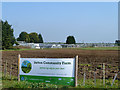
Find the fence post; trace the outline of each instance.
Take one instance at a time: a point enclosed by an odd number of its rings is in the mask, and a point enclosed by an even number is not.
[[[117,74],[115,74],[113,81],[111,85],[112,86],[113,85],[115,80],[117,76]]]
[[[19,68],[20,62],[20,53],[18,56],[18,81],[20,81],[20,73],[19,75],[20,71],[20,66]]]
[[[5,66],[5,78],[7,75],[7,61],[6,59]]]
[[[85,65],[84,67],[84,76],[83,85],[85,85],[85,80],[86,76],[85,71]]]
[[[103,85],[105,85],[105,63],[103,63]]]
[[[96,74],[94,70],[94,84],[96,87]]]
[[[11,81],[11,77],[12,69],[12,65],[11,63],[10,72],[10,79]]]
[[[77,78],[78,72],[78,55],[76,55],[75,60],[75,87],[76,87],[78,83],[77,82],[78,76]]]
[[[6,62],[6,75],[7,73],[7,60]]]
[[[4,68],[4,77],[6,77],[6,63],[5,61]]]

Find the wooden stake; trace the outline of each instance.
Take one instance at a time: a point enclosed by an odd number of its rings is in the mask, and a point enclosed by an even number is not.
[[[20,62],[20,53],[18,56],[18,81],[20,81],[20,73],[19,75],[20,71],[20,66],[19,68]]]
[[[7,74],[7,60],[6,62],[6,76]]]
[[[96,87],[96,74],[94,70],[94,84]]]
[[[6,63],[5,61],[4,68],[4,77],[6,77]]]
[[[112,86],[113,85],[115,80],[117,76],[117,74],[115,74],[113,81],[111,85]]]
[[[85,81],[86,75],[84,71],[84,77],[83,84],[85,87]]]
[[[12,65],[11,63],[10,74],[10,79],[11,81],[11,77],[12,69]]]
[[[85,69],[85,65],[84,67],[84,75],[83,84],[85,87],[85,80],[86,76]]]
[[[5,66],[5,78],[7,75],[7,61],[6,59]]]
[[[78,76],[77,78],[78,70],[78,54],[75,58],[75,87],[77,86],[77,82]]]
[[[103,63],[103,85],[105,85],[105,63]]]

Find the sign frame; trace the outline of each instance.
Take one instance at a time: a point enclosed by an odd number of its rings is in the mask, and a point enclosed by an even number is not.
[[[78,75],[78,55],[76,55],[75,58],[75,66],[73,66],[74,68],[74,79],[75,77],[74,84],[76,88],[78,83],[78,81],[77,83]],[[21,55],[19,53],[18,58],[18,83],[20,80],[20,61]],[[43,57],[43,59],[44,59],[44,58]],[[52,58],[51,57],[51,59],[52,59]]]

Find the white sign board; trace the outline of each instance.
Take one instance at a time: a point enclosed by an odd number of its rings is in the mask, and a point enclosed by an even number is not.
[[[72,85],[74,85],[74,78],[75,74],[74,76],[75,70],[75,59],[73,58],[20,58],[20,79],[23,80],[33,81],[46,82],[57,84]]]

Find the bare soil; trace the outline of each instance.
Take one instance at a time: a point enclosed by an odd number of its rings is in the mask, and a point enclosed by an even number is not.
[[[79,67],[78,74],[79,78],[83,77],[83,72],[85,72],[89,75],[87,75],[88,79],[89,77],[93,77],[93,75],[92,75],[95,70],[96,73],[98,78],[102,78],[102,63],[105,63],[106,65],[106,78],[113,77],[116,72],[117,74],[118,70],[118,62],[119,64],[118,57],[118,51],[116,50],[88,50],[72,49],[42,49],[38,50],[33,50],[17,51],[2,51],[2,60],[3,72],[4,70],[5,63],[7,60],[8,66],[7,64],[8,69],[7,67],[8,72],[10,71],[10,67],[12,63],[12,68],[13,72],[12,73],[13,75],[17,75],[17,68],[18,54],[20,54],[22,58],[72,58],[76,56],[77,54],[79,57]],[[83,71],[83,68],[85,68],[85,71]],[[87,64],[85,67],[84,64]]]

